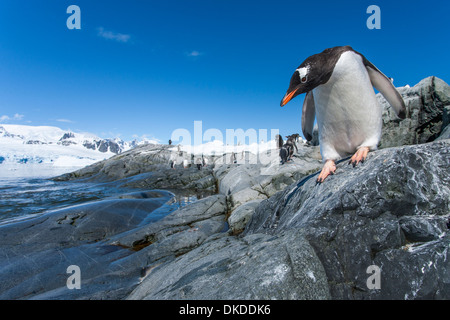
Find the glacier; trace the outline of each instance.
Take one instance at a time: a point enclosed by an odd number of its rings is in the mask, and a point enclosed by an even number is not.
[[[118,138],[112,139],[102,139],[91,133],[78,133],[51,126],[40,126],[0,124],[0,177],[4,178],[13,177],[49,177],[73,171],[123,152],[148,141],[139,141],[126,142]]]

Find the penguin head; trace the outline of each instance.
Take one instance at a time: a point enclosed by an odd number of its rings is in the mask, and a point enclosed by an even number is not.
[[[314,64],[307,63],[305,60],[295,71],[291,78],[289,87],[285,95],[281,101],[280,106],[284,106],[291,100],[298,95],[304,93],[308,92],[312,90],[316,87],[321,84],[320,79],[311,75],[315,74],[314,73]]]
[[[320,85],[327,83],[333,72],[334,68],[342,53],[353,49],[349,46],[339,46],[337,47],[329,48],[320,53],[312,55],[305,60],[303,62],[295,71],[291,78],[289,87],[285,95],[281,101],[280,105],[284,106],[297,95],[308,92]]]

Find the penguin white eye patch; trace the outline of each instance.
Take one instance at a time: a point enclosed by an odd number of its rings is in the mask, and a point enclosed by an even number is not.
[[[299,77],[301,82],[304,83],[307,81],[307,76],[309,69],[309,67],[304,67],[300,68],[299,67],[296,71],[300,72],[299,73]]]

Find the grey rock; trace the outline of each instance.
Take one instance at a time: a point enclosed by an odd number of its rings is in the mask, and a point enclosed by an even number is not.
[[[109,151],[115,154],[119,154],[122,153],[123,149],[123,141],[119,145],[119,143],[111,139],[100,139],[102,140],[84,141],[82,145],[86,148],[99,151],[105,153]],[[60,139],[64,144],[64,139],[66,139],[74,137],[73,133],[67,133]]]
[[[124,187],[160,189],[181,189],[204,190],[210,190],[211,192],[215,192],[216,186],[216,181],[212,173],[212,169],[206,169],[198,170],[193,167],[185,169],[184,168],[176,169],[164,168],[155,168],[155,171],[147,175],[142,175],[138,178],[132,179],[128,182],[123,184]]]
[[[121,187],[148,189],[187,190],[197,190],[208,191],[211,193],[215,193],[217,187],[215,178],[213,174],[212,168],[205,168],[201,170],[192,167],[187,169],[180,168],[174,169],[169,168],[165,165],[150,164],[146,166],[137,160],[131,160],[126,157],[127,160],[111,160],[106,163],[97,163],[75,172],[54,178],[54,180],[61,181],[82,179],[84,181],[115,181],[122,180]]]
[[[370,154],[366,162],[354,168],[343,162],[338,164],[336,174],[330,177],[322,184],[316,184],[314,174],[260,203],[243,235],[259,233],[276,234],[292,229],[302,231],[324,266],[330,287],[331,296],[335,299],[380,299],[437,298],[446,299],[450,298],[448,247],[450,243],[448,228],[450,205],[450,140],[425,144],[379,150]],[[378,265],[381,269],[382,284],[380,290],[369,290],[366,283],[368,277],[366,270],[371,265]]]
[[[156,264],[175,259],[177,255],[183,254],[198,246],[210,236],[226,230],[225,214],[227,209],[224,196],[219,195],[197,201],[194,206],[187,206],[177,210],[160,220],[149,223],[148,216],[154,214],[162,204],[170,198],[169,192],[159,191],[150,194],[139,192],[124,195],[121,199],[99,201],[50,212],[40,217],[17,223],[0,227],[0,299],[121,299],[127,296],[139,282],[146,270]],[[66,268],[71,265],[78,265],[81,271],[81,290],[70,290],[65,286],[69,275]]]
[[[3,248],[7,247],[22,246],[21,253],[27,253],[32,251],[55,247],[64,247],[99,241],[121,232],[135,228],[147,217],[148,213],[153,211],[169,200],[173,196],[168,192],[162,191],[160,192],[151,192],[151,200],[143,200],[136,197],[122,200],[114,199],[88,203],[52,211],[32,219],[0,227],[0,243]]]
[[[143,173],[155,171],[157,169],[163,167],[168,168],[168,158],[170,154],[168,146],[158,145],[142,145],[105,160],[96,163],[71,173],[65,174],[53,179],[63,181],[79,179],[85,179],[89,178],[96,181],[113,181]]]
[[[399,219],[400,228],[404,235],[406,239],[412,243],[421,242],[427,242],[435,240],[439,240],[441,236],[445,234],[447,228],[445,219],[440,218],[442,217],[426,216],[427,217],[420,216],[416,217],[412,216],[407,216],[409,217]]]
[[[443,113],[442,118],[443,119],[442,128],[446,128],[450,123],[450,105],[446,105],[443,109]]]
[[[436,139],[437,141],[441,140],[450,139],[450,125],[447,125],[443,130],[440,136]]]
[[[300,145],[291,162],[281,165],[278,152],[273,152],[266,163],[231,165],[220,166],[216,169],[214,174],[218,181],[219,188],[219,192],[226,195],[231,210],[235,209],[249,201],[267,199],[299,179],[312,173],[320,169],[322,164],[318,147],[312,147],[305,145]]]
[[[61,137],[59,141],[65,140],[66,139],[75,138],[75,134],[71,132],[68,132],[66,133]]]
[[[450,139],[450,105],[446,106],[444,108],[442,119],[443,117],[442,129],[441,133],[437,139],[435,140],[439,140]]]
[[[175,152],[169,146],[144,145],[75,172],[56,178],[60,180],[115,181],[122,186],[154,189],[199,190],[213,194],[160,218],[170,193],[161,192],[161,197],[146,203],[155,194],[136,192],[113,199],[62,209],[31,220],[0,227],[0,299],[322,299],[450,299],[450,260],[447,256],[450,243],[450,192],[449,87],[441,80],[431,76],[412,88],[398,88],[408,106],[407,119],[399,120],[380,96],[380,102],[385,105],[383,135],[379,150],[370,153],[366,161],[354,168],[343,161],[338,164],[336,174],[327,178],[323,184],[316,184],[315,178],[322,165],[319,147],[301,144],[291,163],[280,165],[278,153],[273,153],[262,163],[260,156],[249,153],[237,154],[236,163],[230,163],[231,154],[225,153],[208,157],[208,167],[169,168]],[[72,264],[79,265],[82,270],[82,290],[68,290],[66,267]],[[381,289],[369,289],[367,267],[377,265],[381,273]],[[176,152],[177,157],[193,158],[188,154]]]
[[[289,232],[276,237],[259,234],[246,237],[241,239],[224,235],[212,237],[199,247],[172,261],[166,262],[151,270],[142,283],[129,295],[127,299],[228,299],[326,299],[330,297],[324,270],[314,251],[298,232]]]
[[[233,194],[237,192],[253,186],[256,182],[256,177],[259,176],[259,170],[260,166],[256,165],[239,165],[237,166],[233,166],[219,182],[219,189],[222,193],[227,194]],[[257,173],[254,172],[256,169]]]
[[[221,195],[213,195],[195,202],[178,210],[173,212],[163,219],[151,224],[135,229],[130,232],[121,234],[120,236],[111,239],[111,243],[132,248],[138,246],[148,245],[163,239],[175,233],[192,228],[192,224],[219,216],[223,218],[222,229],[225,222],[225,215],[227,211],[226,200],[225,196]]]
[[[251,219],[256,208],[263,199],[258,200],[253,200],[245,203],[234,210],[229,217],[228,220],[229,227],[233,234],[238,234],[242,232],[247,224]]]
[[[0,299],[23,299],[46,293],[61,288],[63,295],[56,298],[63,298],[74,293],[66,288],[66,281],[69,275],[66,271],[69,265],[78,265],[82,271],[83,284],[104,275],[111,276],[111,272],[117,272],[108,268],[111,262],[133,253],[118,246],[108,244],[108,240],[116,235],[138,227],[150,213],[172,197],[168,192],[152,192],[153,199],[143,198],[139,199],[137,195],[133,198],[105,200],[71,207],[50,212],[36,218],[12,224],[8,224],[0,227]],[[104,298],[125,291],[119,287],[124,286],[123,282],[135,280],[139,273],[135,267],[122,272],[127,278],[118,278],[110,283],[95,282],[95,286],[85,290],[77,290],[77,295],[87,298],[104,290]]]
[[[388,249],[381,252],[374,257],[374,264],[382,266],[381,273],[381,290],[374,290],[368,293],[371,299],[397,299],[410,300],[417,299],[421,300],[426,299],[431,299],[448,300],[450,295],[450,264],[448,258],[448,250],[450,241],[450,237],[447,233],[441,239],[433,241],[416,243],[407,245],[400,249]],[[360,296],[366,298],[367,293]]]
[[[184,168],[181,166],[170,167],[170,158],[174,155],[174,151],[169,146],[148,144],[140,146],[128,151],[99,162],[76,171],[53,178],[53,180],[60,181],[80,180],[100,182],[107,181],[116,181],[131,178],[122,183],[122,187],[152,189],[172,189],[207,190],[213,193],[217,188],[212,166],[203,167],[200,171],[195,167]],[[187,157],[190,155],[183,155]]]
[[[444,121],[443,116],[445,108],[450,105],[450,87],[442,80],[436,77],[429,77],[424,79],[412,88],[407,87],[399,88],[398,89],[404,100],[407,108],[406,118],[402,120],[397,118],[391,107],[384,98],[379,93],[377,96],[384,109],[383,114],[383,130],[379,148],[393,147],[397,146],[418,144],[430,142],[438,138],[444,128],[443,123]]]

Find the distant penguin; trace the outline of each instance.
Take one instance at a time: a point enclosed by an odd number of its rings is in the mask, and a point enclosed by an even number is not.
[[[300,137],[299,133],[294,133],[296,134],[290,135],[293,137],[294,141],[294,142],[298,143],[299,141],[299,137]]]
[[[236,154],[235,152],[232,152],[230,160],[232,164],[233,162],[233,164],[237,163]]]
[[[284,106],[292,99],[299,94],[306,93],[303,105],[302,116],[302,130],[306,139],[310,141],[313,135],[314,119],[317,114],[320,149],[324,166],[316,181],[320,183],[336,170],[335,161],[339,158],[354,153],[350,161],[354,166],[366,159],[369,150],[375,150],[381,138],[382,118],[382,109],[375,95],[373,86],[382,94],[393,108],[399,118],[404,119],[406,111],[405,104],[401,96],[387,77],[361,54],[355,51],[349,46],[328,48],[321,53],[310,56],[297,68],[291,78],[289,87],[280,104]]]
[[[282,136],[280,134],[276,134],[275,138],[278,150],[279,149],[284,145],[284,142]]]
[[[279,154],[279,155],[281,159],[281,164],[287,163],[289,155],[290,152],[289,147],[287,147],[283,145],[280,149]]]
[[[296,140],[295,135],[289,135],[291,136],[286,136],[287,140],[286,143],[291,144],[289,145],[293,146],[290,156],[292,157],[294,149],[295,148],[298,153],[298,148],[296,144]]]
[[[196,161],[196,165],[198,170],[200,170],[202,166],[202,158],[197,158]]]
[[[281,160],[281,164],[283,164],[291,160],[294,152],[294,147],[298,150],[294,140],[293,136],[286,136],[287,140],[281,148],[279,153]]]
[[[176,161],[176,156],[177,155],[173,154],[170,156],[169,163],[171,168],[174,169],[175,169]]]

